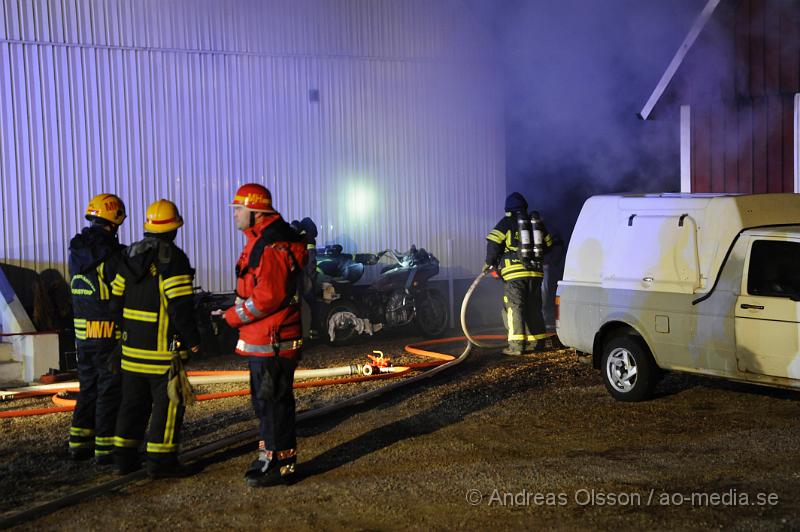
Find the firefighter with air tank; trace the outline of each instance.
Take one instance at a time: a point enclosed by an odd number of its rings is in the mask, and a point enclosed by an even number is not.
[[[502,353],[509,355],[523,355],[542,350],[547,336],[542,311],[542,282],[544,274],[543,260],[545,253],[553,246],[553,240],[543,224],[537,211],[528,212],[528,204],[522,194],[515,192],[507,197],[505,203],[505,215],[487,235],[487,247],[484,272],[493,267],[497,269],[504,283],[504,308],[508,331],[508,346]]]
[[[259,454],[245,473],[246,484],[254,487],[290,483],[295,473],[296,459],[295,402],[293,390],[294,374],[303,346],[300,302],[302,274],[308,260],[307,244],[299,233],[289,225],[273,207],[270,190],[259,184],[252,183],[241,186],[237,191],[231,204],[235,226],[244,233],[247,241],[236,265],[236,304],[224,312],[224,318],[230,326],[240,330],[235,353],[247,357],[250,374],[251,401],[260,425]]]

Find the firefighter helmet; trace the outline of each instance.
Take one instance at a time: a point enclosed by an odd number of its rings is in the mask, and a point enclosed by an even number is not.
[[[272,200],[270,191],[265,187],[259,184],[251,183],[240,186],[237,191],[233,201],[230,205],[232,207],[243,207],[256,212],[274,212],[272,206]]]
[[[144,225],[144,231],[152,233],[164,233],[178,229],[183,225],[183,220],[179,213],[176,205],[170,201],[165,199],[161,199],[148,206],[146,213],[146,219]]]
[[[101,219],[118,226],[122,224],[126,217],[125,205],[120,198],[113,194],[102,193],[92,198],[86,209],[85,218],[90,221],[97,219]]]

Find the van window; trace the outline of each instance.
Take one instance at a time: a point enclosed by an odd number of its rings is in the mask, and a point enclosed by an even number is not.
[[[748,293],[752,295],[779,297],[797,297],[800,293],[800,243],[784,241],[768,240],[758,240],[753,243],[748,274]]]

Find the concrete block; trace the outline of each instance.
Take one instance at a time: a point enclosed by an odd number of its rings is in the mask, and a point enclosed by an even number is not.
[[[13,361],[13,344],[0,342],[0,362],[7,361]]]
[[[0,361],[0,387],[20,386],[25,384],[25,381],[23,377],[23,363],[16,361]]]
[[[26,382],[33,382],[52,368],[59,369],[59,341],[57,334],[38,334],[22,336],[22,360],[24,367],[23,377]]]

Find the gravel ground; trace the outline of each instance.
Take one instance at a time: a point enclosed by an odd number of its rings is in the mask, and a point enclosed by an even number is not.
[[[226,451],[204,461],[204,470],[191,478],[139,482],[118,491],[27,524],[22,529],[262,529],[273,526],[288,529],[466,529],[547,527],[567,530],[584,529],[800,529],[800,475],[798,471],[798,394],[687,376],[667,375],[653,400],[635,404],[616,403],[605,391],[598,372],[577,362],[573,350],[556,350],[524,358],[505,357],[496,352],[479,350],[459,367],[388,397],[300,427],[299,479],[293,486],[262,489],[247,488],[241,475],[254,456],[254,445]],[[70,463],[64,460],[68,413],[0,421],[3,493],[0,511],[7,513],[113,476],[91,465]],[[185,447],[254,427],[247,396],[196,404],[187,414]],[[406,341],[391,339],[346,348],[309,348],[302,367],[321,367],[361,361],[373,346],[395,354]],[[297,391],[300,410],[350,396],[384,383],[365,383]],[[199,362],[192,369],[242,367],[234,356]]]

